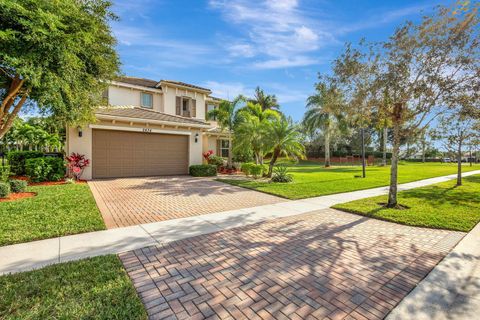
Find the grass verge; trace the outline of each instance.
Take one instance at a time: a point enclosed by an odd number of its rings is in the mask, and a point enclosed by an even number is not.
[[[382,166],[367,167],[367,178],[355,178],[361,174],[361,166],[349,166],[325,168],[321,164],[307,161],[303,161],[298,164],[293,165],[289,165],[289,171],[293,176],[295,182],[289,183],[272,183],[264,181],[229,179],[218,179],[219,181],[242,187],[251,189],[275,195],[289,199],[300,199],[331,194],[346,192],[385,186],[389,184],[390,166],[380,167]],[[448,163],[406,163],[399,166],[399,183],[403,183],[456,173],[456,164]],[[471,167],[466,163],[463,167],[464,172],[480,169],[480,165],[476,164]]]
[[[105,225],[89,188],[87,184],[62,184],[64,185],[41,186],[29,186],[26,191],[38,193],[36,197],[9,202],[0,202],[0,246],[36,240],[66,235],[105,229]]]
[[[380,204],[387,202],[387,196],[381,196],[358,200],[342,204],[335,205],[333,208],[370,217],[389,221],[408,225],[469,232],[480,220],[480,175],[476,175],[463,178],[463,186],[455,187],[455,181],[450,181],[430,186],[404,191],[398,193],[398,203],[407,208],[401,209],[390,209]]]
[[[38,270],[0,277],[0,319],[147,319],[145,310],[127,274],[118,258],[114,255],[110,255],[50,266]]]

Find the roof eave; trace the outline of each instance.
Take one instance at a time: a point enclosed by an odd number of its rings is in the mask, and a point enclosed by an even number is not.
[[[161,80],[157,85],[157,87],[164,85],[182,89],[193,91],[201,92],[207,94],[211,94],[212,92],[210,89],[196,88],[188,86],[183,86],[185,85],[178,84],[163,80]]]
[[[211,128],[210,124],[202,124],[179,122],[170,121],[156,120],[141,118],[131,117],[112,115],[108,115],[100,113],[94,113],[98,119],[109,120],[114,120],[130,122],[140,122],[154,124],[158,124],[172,126],[198,128]]]

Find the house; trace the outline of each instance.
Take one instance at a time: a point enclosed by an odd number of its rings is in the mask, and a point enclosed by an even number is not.
[[[211,96],[211,89],[176,81],[166,80],[158,81],[132,77],[122,77],[110,83],[104,97],[108,103],[108,107],[100,107],[95,111],[96,121],[85,125],[67,128],[67,136],[66,151],[68,155],[73,152],[84,154],[90,161],[90,166],[86,168],[82,175],[83,179],[107,178],[188,174],[188,166],[203,163],[202,153],[212,149],[220,156],[228,157],[228,141],[225,134],[217,126],[216,121],[207,121],[207,112],[218,107],[221,100]]]

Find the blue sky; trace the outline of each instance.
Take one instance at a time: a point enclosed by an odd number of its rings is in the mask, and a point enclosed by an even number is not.
[[[426,1],[387,1],[367,0],[363,1],[281,0],[140,0],[134,1],[114,0],[114,11],[121,19],[112,23],[112,29],[118,41],[118,50],[122,63],[122,72],[127,75],[155,79],[172,79],[208,87],[213,91],[213,95],[223,98],[231,98],[239,94],[251,96],[255,87],[259,86],[267,92],[277,96],[283,112],[297,120],[302,118],[305,108],[305,100],[311,94],[319,72],[324,73],[329,71],[331,62],[339,53],[346,42],[356,43],[363,37],[370,41],[386,39],[400,23],[408,19],[415,21],[438,4],[447,4],[452,2]]]

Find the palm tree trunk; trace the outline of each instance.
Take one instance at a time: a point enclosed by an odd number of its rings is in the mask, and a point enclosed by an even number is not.
[[[330,162],[330,129],[328,124],[327,127],[325,131],[325,137],[324,135],[325,141],[325,167],[330,167],[331,163]]]
[[[457,159],[457,180],[456,184],[457,186],[461,186],[462,184],[462,138],[460,135],[460,138],[458,142]]]
[[[273,168],[277,160],[280,153],[281,152],[277,149],[275,149],[272,156],[269,166],[269,168],[268,172],[267,177],[272,178]]]
[[[229,143],[228,150],[228,155],[227,166],[229,169],[232,168],[232,135],[231,131],[230,130],[228,139]]]

